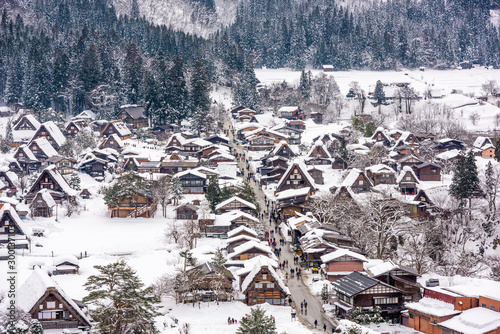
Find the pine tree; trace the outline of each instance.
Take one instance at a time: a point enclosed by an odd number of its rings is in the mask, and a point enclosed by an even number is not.
[[[174,205],[177,205],[180,199],[184,198],[184,188],[181,183],[178,177],[172,177],[170,181],[169,189],[170,195],[171,193],[171,198],[173,201]]]
[[[465,205],[465,200],[469,198],[469,204],[474,191],[479,187],[479,181],[477,168],[472,150],[471,150],[465,155],[462,153],[458,155],[455,165],[454,173],[450,187],[450,195],[460,201],[460,205],[463,209]]]
[[[257,216],[260,211],[260,204],[259,204],[255,193],[249,181],[245,181],[243,186],[237,194],[237,196],[249,202],[254,204],[256,207],[255,213],[253,213]]]
[[[374,98],[380,106],[385,100],[385,95],[383,85],[381,81],[379,79],[376,83],[375,89],[374,92]]]
[[[137,0],[132,0],[131,10],[130,15],[133,19],[138,19],[140,17],[140,13],[138,4]]]
[[[108,207],[109,208],[117,208],[117,214],[119,217],[119,207],[122,199],[121,192],[121,186],[117,183],[115,183],[115,184],[108,188],[105,193],[103,198],[105,203]]]
[[[195,266],[196,264],[197,259],[195,258],[190,250],[184,250],[186,251],[182,251],[178,254],[183,258],[184,258],[184,271],[186,271],[187,266]]]
[[[30,330],[31,334],[43,334],[44,332],[44,330],[41,324],[38,320],[34,319],[33,319],[31,323]]]
[[[311,72],[306,72],[303,69],[301,73],[299,87],[301,95],[304,101],[309,101],[311,94]]]
[[[209,111],[211,102],[210,97],[210,83],[205,67],[204,62],[200,60],[196,62],[191,79],[191,92],[190,96],[191,102],[191,108],[194,110],[198,110],[206,115]]]
[[[92,318],[97,322],[96,326],[99,332],[106,333],[124,334],[134,332],[150,332],[157,333],[156,328],[151,325],[156,317],[160,315],[157,304],[160,302],[160,298],[154,295],[151,287],[143,288],[144,286],[134,270],[123,260],[102,266],[98,265],[94,266],[99,272],[99,274],[90,276],[84,285],[85,289],[89,292],[88,296],[84,297],[84,302],[93,306],[91,313]]]
[[[211,260],[214,265],[218,267],[222,267],[227,261],[222,252],[221,248],[217,248],[215,253]]]
[[[167,84],[168,91],[167,92],[167,107],[168,105],[167,115],[171,120],[173,122],[179,123],[188,116],[189,109],[188,108],[188,90],[184,73],[184,62],[182,58],[178,57],[174,60],[174,64],[168,73]]]
[[[215,177],[210,177],[206,192],[205,191],[205,196],[209,203],[209,206],[213,213],[214,211],[215,213],[215,207],[220,203],[221,191],[219,186],[218,181]]]
[[[69,179],[69,184],[71,188],[77,191],[80,191],[81,189],[81,180],[78,172],[76,172],[72,174],[70,180]]]
[[[10,121],[7,123],[6,132],[5,138],[6,144],[10,146],[14,141],[12,125],[12,122]]]
[[[266,316],[265,311],[259,306],[256,307],[251,309],[250,314],[246,314],[244,318],[240,321],[240,325],[237,330],[236,334],[277,334],[275,322],[268,316]]]
[[[22,94],[22,70],[18,60],[12,60],[11,64],[7,69],[7,74],[4,95],[4,101],[8,104],[13,103],[20,102]]]
[[[140,103],[142,97],[142,93],[143,65],[143,60],[138,48],[134,43],[130,43],[126,49],[126,53],[124,61],[123,70],[123,80],[125,92],[125,96],[128,102],[133,104]]]
[[[99,65],[100,64],[99,59],[97,52],[97,47],[92,43],[84,55],[82,61],[81,68],[80,79],[83,84],[84,91],[89,92],[97,86],[101,77]]]

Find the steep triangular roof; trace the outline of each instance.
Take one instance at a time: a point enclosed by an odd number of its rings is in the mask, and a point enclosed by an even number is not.
[[[363,262],[368,262],[368,259],[364,256],[358,253],[345,249],[339,249],[335,251],[321,256],[321,261],[324,263],[337,259],[344,256],[348,256],[354,258],[355,258]]]
[[[307,169],[303,162],[294,162],[294,163],[290,165],[279,181],[276,189],[277,193],[281,187],[288,178],[294,168],[298,168],[300,173],[304,176],[304,179],[308,182],[310,187],[314,189],[315,184],[314,180],[311,175],[307,172]]]
[[[0,220],[2,220],[5,216],[9,216],[14,224],[16,225],[21,234],[29,238],[31,235],[31,227],[25,224],[22,220],[17,213],[17,211],[13,208],[11,204],[7,203],[3,203],[5,204],[0,204]]]
[[[55,143],[55,147],[53,147],[57,150],[66,142],[66,138],[59,128],[58,127],[53,121],[50,121],[43,123],[37,131],[32,138],[43,137],[49,136],[53,139]],[[43,135],[42,134],[43,130],[47,132],[47,134]]]
[[[286,287],[283,281],[279,276],[275,269],[271,266],[269,266],[266,262],[259,260],[254,265],[254,266],[248,275],[247,275],[242,283],[241,290],[244,294],[251,287],[253,282],[260,272],[264,269],[268,272],[283,292],[288,295],[291,293],[288,287]]]
[[[218,204],[215,208],[217,210],[218,210],[222,208],[228,204],[234,201],[236,201],[240,203],[245,206],[246,206],[254,210],[256,210],[256,206],[254,204],[247,201],[237,196],[234,196]]]
[[[19,126],[22,124],[26,123],[30,125],[33,131],[34,130],[38,130],[41,124],[40,123],[32,114],[29,114],[22,116],[16,123],[12,129],[16,131],[19,130]]]
[[[46,167],[39,176],[36,182],[34,182],[28,193],[31,193],[35,191],[35,187],[40,181],[43,177],[49,177],[53,179],[54,181],[59,187],[63,192],[71,196],[76,195],[76,191],[71,188],[68,183],[61,174],[60,174],[55,165],[51,165],[51,166]]]
[[[60,302],[65,303],[68,307],[68,309],[74,317],[78,317],[85,326],[90,327],[90,321],[77,304],[62,290],[58,284],[41,269],[37,268],[33,272],[18,290],[18,306],[26,312],[32,313],[51,291],[55,296],[61,298]]]
[[[306,156],[309,158],[323,157],[324,158],[331,158],[331,155],[326,148],[324,144],[321,140],[317,140],[308,152]]]
[[[246,233],[255,236],[253,237],[258,237],[258,233],[252,229],[245,226],[240,226],[232,230],[227,233],[228,238],[231,238],[241,233],[246,232]]]
[[[411,167],[407,166],[406,165],[400,173],[396,180],[397,185],[398,184],[402,182],[406,176],[409,176],[413,178],[415,180],[413,181],[406,181],[408,182],[412,182],[419,183],[419,179],[418,178]]]

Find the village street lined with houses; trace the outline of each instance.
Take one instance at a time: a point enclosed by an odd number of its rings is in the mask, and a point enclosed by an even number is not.
[[[204,122],[196,119],[153,127],[142,105],[122,105],[114,119],[104,120],[88,109],[62,125],[52,121],[41,122],[30,108],[4,107],[9,114],[0,119],[0,128],[12,139],[0,157],[0,233],[2,240],[0,267],[5,274],[12,260],[17,271],[16,304],[19,316],[15,324],[3,322],[1,328],[30,328],[30,333],[120,332],[116,326],[147,333],[254,333],[251,328],[262,325],[263,333],[444,333],[495,333],[500,331],[499,230],[497,206],[500,175],[500,154],[496,151],[500,96],[483,99],[458,93],[449,79],[440,97],[419,96],[424,78],[435,72],[386,73],[387,83],[363,81],[363,73],[329,73],[327,66],[324,71],[306,72],[259,70],[259,97],[275,96],[266,108],[252,109],[243,105],[233,105],[227,89],[212,90],[210,111]],[[339,103],[336,108],[310,109],[278,103],[292,97],[309,75],[311,96],[318,93],[321,81],[339,85],[331,97]],[[7,316],[9,299],[3,287],[0,309]],[[394,97],[415,86],[415,97]],[[478,67],[470,72],[489,77],[490,73]],[[364,93],[356,79],[367,89],[366,104],[358,96]],[[484,77],[471,83],[480,93]],[[373,94],[381,89],[386,91],[384,98]],[[458,78],[468,74],[452,72]]]

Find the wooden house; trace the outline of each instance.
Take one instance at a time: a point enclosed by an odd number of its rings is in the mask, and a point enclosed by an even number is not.
[[[274,148],[275,143],[274,139],[267,136],[261,135],[255,135],[248,138],[248,149],[251,151],[268,151]]]
[[[4,167],[0,167],[0,180],[5,186],[4,192],[2,196],[12,197],[13,196],[17,193],[17,186],[16,186],[19,179],[17,174],[15,172],[11,171],[10,171],[8,166],[2,166]]]
[[[306,125],[305,125],[304,121],[300,120],[293,120],[291,121],[287,121],[286,124],[289,127],[293,129],[295,129],[302,130],[302,131],[306,129]]]
[[[246,107],[242,105],[238,105],[240,106],[233,107],[230,111],[230,115],[231,114],[233,118],[236,118],[238,114],[239,111],[245,109],[246,109]]]
[[[215,210],[220,212],[222,213],[227,212],[233,210],[239,210],[243,212],[250,213],[251,213],[255,212],[256,208],[254,204],[240,198],[241,197],[234,196],[218,204],[215,208]]]
[[[90,199],[92,195],[88,189],[86,188],[85,188],[79,193],[81,194],[79,194],[82,199]]]
[[[119,108],[119,110],[117,114],[117,118],[120,119],[132,129],[137,129],[149,126],[148,118],[144,115],[145,109],[144,107],[137,105],[124,105]]]
[[[236,118],[244,116],[252,117],[253,116],[256,114],[255,110],[249,109],[250,108],[245,108],[238,111],[237,112],[237,116]]]
[[[19,216],[15,209],[10,203],[4,203],[0,205],[0,244],[5,246],[9,242],[9,238],[14,241],[14,247],[17,249],[29,249],[29,245],[31,233],[31,228],[25,224]]]
[[[366,309],[372,308],[377,306],[381,308],[383,317],[390,318],[398,322],[400,313],[404,309],[403,305],[404,301],[403,296],[403,291],[378,280],[367,276],[359,272],[355,271],[350,274],[343,277],[331,283],[336,295],[338,299],[334,304],[336,307],[337,316],[341,318],[345,318],[348,312],[358,307]]]
[[[227,252],[230,253],[234,252],[234,249],[239,246],[249,241],[259,242],[259,239],[246,235],[238,235],[238,236],[226,239],[227,246],[226,247]]]
[[[440,165],[435,163],[426,162],[415,166],[414,169],[416,171],[416,175],[420,181],[441,181],[441,167]]]
[[[82,173],[85,173],[93,177],[103,177],[108,168],[108,162],[104,159],[98,157],[92,153],[88,153],[82,160],[77,167],[78,171]]]
[[[370,191],[373,184],[370,178],[368,178],[364,172],[354,167],[347,175],[340,186],[348,188],[356,194]]]
[[[283,134],[287,136],[288,136],[288,143],[291,144],[296,145],[300,145],[301,143],[301,137],[304,130],[300,128],[300,124],[295,127],[288,125],[289,123],[281,125],[272,128],[272,130]],[[302,121],[290,121],[293,122],[298,122],[303,123]],[[304,124],[304,128],[305,130],[305,126]]]
[[[364,256],[358,253],[345,249],[340,248],[334,251],[324,255],[321,258],[322,263],[325,264],[324,270],[328,280],[332,282],[352,273],[353,271],[364,272],[363,265],[365,263],[369,260]]]
[[[79,265],[79,260],[73,255],[62,255],[64,256],[59,256],[54,258],[53,260],[53,264],[54,268],[52,272],[54,276],[55,275],[74,274],[78,274],[80,266]]]
[[[55,209],[56,203],[48,190],[49,189],[41,189],[35,196],[31,202],[30,205],[31,217],[52,217]]]
[[[240,226],[245,226],[253,228],[257,228],[259,224],[259,219],[258,219],[250,214],[239,210],[232,210],[216,216],[216,222],[229,226],[230,230],[234,229]]]
[[[230,301],[232,296],[233,288],[232,282],[235,280],[231,272],[223,266],[219,267],[211,262],[207,262],[188,270],[186,273],[190,281],[195,283],[190,288],[191,290],[198,294],[197,299],[205,302],[214,301]],[[218,295],[214,294],[216,290],[220,294]]]
[[[189,170],[196,168],[198,164],[199,160],[194,158],[183,156],[177,151],[173,151],[170,156],[164,157],[161,161],[160,172],[164,174],[172,174]]]
[[[174,210],[176,211],[176,219],[179,220],[197,220],[198,218],[198,212],[199,208],[198,207],[194,205],[189,203],[185,203],[176,207]]]
[[[66,138],[61,131],[53,121],[49,121],[40,125],[40,126],[36,132],[33,136],[31,141],[41,138],[46,138],[55,150],[58,151],[62,145],[66,142]]]
[[[84,110],[79,114],[71,118],[71,120],[76,122],[79,124],[83,123],[88,124],[96,120],[96,114],[90,110]]]
[[[152,218],[156,209],[156,202],[153,196],[142,192],[138,192],[135,199],[133,200],[129,198],[122,198],[120,202],[117,206],[107,208],[111,211],[111,218]]]
[[[48,159],[48,158],[53,157],[58,155],[58,153],[49,142],[47,139],[42,137],[34,140],[27,146],[39,161],[43,162]]]
[[[310,187],[310,194],[313,195],[315,191],[315,185],[314,180],[308,172],[304,164],[299,162],[299,163],[296,162],[289,166],[287,170],[283,175],[283,176],[278,183],[275,193],[281,192],[285,190],[293,189],[297,189],[306,187]]]
[[[259,242],[249,241],[235,248],[233,252],[228,254],[228,260],[247,260],[257,256],[262,255],[270,258],[275,259],[275,257],[271,249],[267,246]]]
[[[13,130],[16,131],[28,130],[35,131],[39,129],[41,125],[39,121],[33,116],[35,115],[28,114],[19,118],[16,122],[13,127]]]
[[[319,112],[311,112],[310,116],[314,123],[318,124],[322,124],[323,122],[323,114]]]
[[[292,120],[304,120],[304,115],[301,109],[297,106],[283,106],[285,107],[281,107],[278,111],[278,117],[287,119]]]
[[[246,135],[251,132],[261,129],[263,129],[263,125],[256,123],[248,123],[244,124],[240,124],[238,125],[236,135],[237,133],[237,138],[241,140],[245,139]]]
[[[436,144],[436,148],[439,152],[443,152],[453,150],[460,150],[460,151],[465,149],[465,145],[462,141],[455,139],[448,138],[445,138],[438,140]]]
[[[39,191],[43,189],[47,189],[52,197],[57,203],[61,203],[63,199],[67,199],[71,197],[76,195],[76,192],[70,187],[68,183],[56,168],[57,166],[53,165],[45,168],[31,187],[25,197],[27,201],[27,203],[31,203],[31,201]]]
[[[484,333],[491,334],[495,334],[500,333],[500,313],[494,310],[481,307],[478,307],[466,310],[461,313],[461,314],[449,319],[440,322],[436,325],[442,330],[442,333],[469,333],[478,332],[478,329]]]
[[[40,322],[44,330],[55,329],[61,330],[64,329],[79,329],[89,330],[91,326],[90,321],[83,309],[60,288],[58,284],[41,269],[37,268],[32,273],[18,291],[18,307],[30,314],[31,318],[36,319]]]
[[[175,175],[179,180],[184,189],[184,193],[195,194],[204,194],[208,185],[208,179],[206,175],[200,172],[192,170],[185,170],[187,171],[180,172]]]
[[[367,269],[368,274],[372,277],[404,291],[404,302],[418,302],[421,298],[421,290],[423,287],[417,282],[417,278],[421,276],[414,269],[397,264],[389,260],[389,261],[378,264]]]
[[[56,155],[49,158],[44,161],[50,166],[51,165],[55,165],[58,171],[63,175],[68,175],[73,173],[77,170],[74,167],[76,163],[76,160],[71,158],[67,158],[62,156]]]
[[[188,139],[181,143],[181,152],[189,156],[196,157],[197,157],[200,151],[212,145],[212,143],[205,140],[201,138],[191,138],[193,139]]]
[[[478,149],[483,147],[486,145],[494,145],[493,141],[488,137],[478,136],[474,142],[473,145],[473,147]]]
[[[409,153],[403,156],[396,161],[400,165],[400,169],[402,169],[406,166],[413,167],[421,164],[425,162],[425,161],[412,151],[409,152]]]
[[[321,140],[315,142],[313,146],[311,147],[306,156],[305,161],[307,164],[314,165],[330,165],[332,162],[331,158],[332,158],[325,145]]]
[[[494,146],[490,144],[487,144],[485,145],[479,149],[477,149],[478,154],[477,155],[482,157],[485,158],[491,158],[495,157],[495,146]]]
[[[65,134],[68,136],[73,137],[77,135],[81,130],[81,126],[75,121],[70,121],[66,126],[65,130]]]
[[[232,230],[227,233],[228,238],[234,238],[236,237],[245,235],[253,238],[257,238],[258,237],[258,233],[254,230],[248,227],[244,226],[240,226]]]
[[[106,137],[111,136],[109,135],[115,134],[122,140],[129,139],[131,136],[131,132],[130,130],[124,122],[120,120],[115,120],[107,123],[105,127],[102,130],[100,134],[101,136]]]
[[[420,182],[418,178],[411,167],[407,166],[405,166],[400,173],[396,181],[402,194],[411,195],[415,195],[415,194],[417,190],[417,186]]]
[[[386,131],[382,128],[377,128],[371,138],[374,142],[380,142],[384,144],[384,146],[390,146],[391,141],[389,136],[387,135]]]
[[[28,175],[39,171],[41,167],[41,163],[36,157],[26,144],[19,146],[14,154],[14,157],[18,163],[20,168],[22,172]]]
[[[115,151],[120,152],[122,151],[124,147],[124,143],[123,142],[117,134],[111,134],[111,135],[104,139],[102,143],[99,145],[99,149],[111,148],[112,149],[117,150]]]
[[[324,72],[333,72],[334,66],[332,65],[322,65],[323,71]]]
[[[382,164],[378,164],[365,168],[366,174],[373,182],[374,186],[381,184],[396,184],[396,178],[394,169]]]
[[[283,157],[287,159],[290,159],[296,156],[296,153],[285,140],[273,146],[275,147],[270,151],[269,155],[272,156],[279,156]]]
[[[242,283],[241,288],[242,291],[245,296],[245,303],[250,306],[264,303],[268,303],[272,305],[287,305],[287,298],[290,294],[288,287],[287,288],[273,267],[266,264],[261,264],[259,261],[252,270],[245,278]]]
[[[317,184],[322,185],[324,184],[323,171],[320,169],[313,166],[313,167],[307,170],[313,179],[316,185]]]

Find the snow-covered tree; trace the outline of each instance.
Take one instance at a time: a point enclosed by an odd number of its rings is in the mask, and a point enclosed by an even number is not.
[[[266,315],[264,310],[259,306],[251,309],[250,313],[245,315],[245,316],[240,322],[240,324],[235,334],[277,334],[275,322],[270,317]]]
[[[99,274],[90,276],[84,286],[88,294],[83,300],[92,307],[90,312],[93,319],[96,323],[97,330],[104,333],[113,333],[122,334],[136,332],[152,332],[156,333],[157,329],[151,325],[155,318],[161,314],[158,311],[160,298],[154,295],[152,287],[144,288],[144,284],[139,278],[134,270],[123,260],[105,265],[97,265],[93,267],[98,270]]]
[[[71,188],[77,191],[81,190],[81,180],[78,172],[74,172],[71,176],[69,182],[68,182]]]
[[[177,205],[180,199],[184,198],[184,189],[178,177],[172,177],[170,180],[169,188],[170,196],[173,201],[174,205]]]

